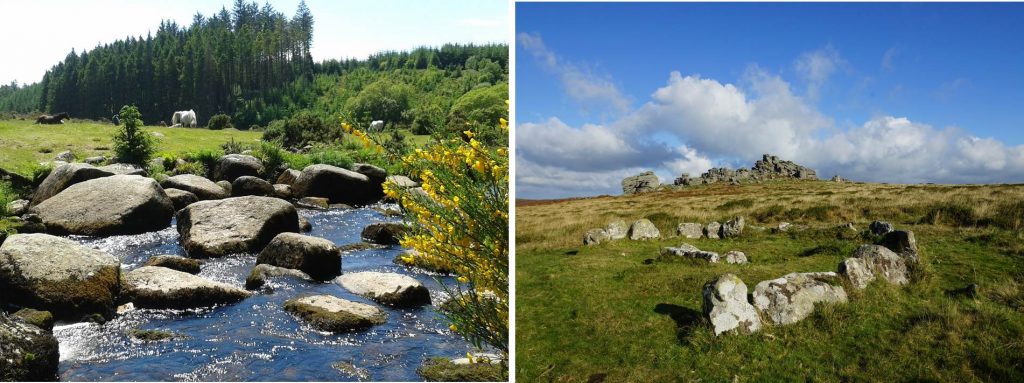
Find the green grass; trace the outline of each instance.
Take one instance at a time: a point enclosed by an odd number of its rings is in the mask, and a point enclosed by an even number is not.
[[[70,123],[55,125],[36,125],[27,120],[0,120],[0,167],[27,176],[31,176],[33,166],[41,162],[51,161],[57,154],[69,149],[80,159],[92,156],[103,155],[109,157],[113,155],[111,139],[116,129],[115,125],[99,123]],[[242,144],[257,144],[263,133],[230,129],[213,131],[205,129],[156,127],[146,126],[146,131],[158,133],[157,154],[179,154],[190,151],[209,150],[220,150],[220,145],[232,139]]]
[[[824,183],[797,183],[704,188],[674,193],[575,200],[524,205],[517,208],[516,297],[516,367],[518,380],[562,382],[611,381],[1019,381],[1024,380],[1024,259],[1020,252],[1021,233],[994,226],[963,227],[943,218],[939,226],[921,221],[933,205],[955,195],[971,195],[976,215],[1000,217],[997,206],[1021,198],[1024,186],[968,186],[912,188],[900,185],[840,185]],[[897,287],[875,282],[866,291],[852,292],[848,304],[819,307],[811,317],[791,326],[768,326],[757,334],[716,336],[701,317],[702,284],[722,273],[736,273],[751,291],[756,283],[792,272],[835,271],[838,264],[870,236],[838,235],[835,226],[852,220],[863,231],[869,221],[862,214],[893,221],[899,229],[913,230],[921,248],[926,277],[911,286]],[[620,217],[628,221],[665,212],[704,223],[722,215],[722,204],[747,199],[727,207],[731,214],[748,216],[748,225],[771,226],[782,218],[813,227],[806,231],[774,234],[749,227],[741,238],[721,240],[671,238],[647,242],[617,241],[590,247],[579,246],[583,231]],[[736,249],[746,253],[751,264],[739,265],[657,261],[659,249],[684,242],[721,253]],[[950,296],[947,291],[977,282],[981,294],[975,299]],[[776,205],[784,198],[792,198],[766,220],[749,219],[754,214]],[[664,235],[673,232],[674,222],[656,223]],[[989,198],[999,188],[1005,188],[1001,196]]]

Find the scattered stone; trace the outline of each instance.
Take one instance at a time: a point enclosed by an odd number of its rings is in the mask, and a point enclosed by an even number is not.
[[[660,185],[660,181],[653,171],[649,171],[623,179],[622,183],[623,193],[625,195],[629,195],[655,191]]]
[[[788,222],[783,222],[779,223],[776,229],[777,232],[786,232],[791,228],[792,224]]]
[[[303,197],[296,202],[296,205],[300,207],[306,208],[321,209],[325,210],[329,208],[329,201],[327,198],[317,197]]]
[[[199,198],[193,193],[184,190],[173,188],[166,188],[164,191],[170,199],[175,211],[180,210],[191,204],[199,201]]]
[[[160,308],[188,308],[209,306],[217,304],[234,303],[250,296],[249,292],[227,284],[212,281],[187,273],[163,267],[143,266],[126,274],[124,278],[124,297],[139,307]]]
[[[306,273],[314,279],[324,281],[332,279],[341,273],[342,265],[340,250],[330,241],[322,238],[307,236],[295,233],[286,232],[277,235],[270,242],[259,254],[256,260],[257,264],[269,264],[275,266],[300,270]]]
[[[891,223],[883,221],[879,221],[875,220],[869,225],[869,229],[873,234],[878,235],[884,235],[895,230]]]
[[[264,286],[268,279],[278,277],[292,277],[308,281],[314,280],[309,275],[299,270],[275,266],[267,264],[257,264],[246,279],[244,287],[248,290],[256,290]]]
[[[108,317],[112,315],[119,290],[120,264],[114,256],[82,246],[69,239],[43,234],[15,234],[6,239],[0,247],[0,301],[51,312],[55,317],[61,319],[76,320],[86,315],[97,313]]]
[[[871,270],[870,261],[866,259],[852,257],[846,259],[839,264],[838,269],[838,273],[844,277],[855,289],[865,289],[875,278],[874,274]]]
[[[376,222],[368,225],[361,231],[361,238],[365,241],[372,243],[386,245],[398,245],[399,241],[409,230],[407,226],[401,223],[387,222]]]
[[[845,181],[844,179],[837,174],[831,178],[831,180],[832,182],[841,183]]]
[[[738,216],[729,221],[721,225],[721,238],[733,238],[737,237],[741,235],[743,231],[745,223],[743,216]]]
[[[60,153],[56,156],[54,158],[55,161],[71,162],[75,160],[76,158],[74,154],[70,151],[65,151]]]
[[[231,185],[231,195],[235,197],[242,196],[275,196],[275,190],[272,184],[258,177],[245,175],[235,178]]]
[[[680,223],[677,227],[677,235],[684,237],[688,239],[698,239],[703,237],[703,226],[699,223]]]
[[[250,176],[257,177],[264,172],[264,165],[260,160],[253,156],[240,154],[228,154],[220,158],[214,168],[213,176],[214,180],[223,180],[232,182],[239,177],[244,176]]]
[[[402,307],[423,305],[431,302],[429,291],[423,284],[411,277],[402,274],[373,272],[356,272],[342,275],[336,279],[337,283],[351,292],[374,300],[385,305]]]
[[[94,179],[113,175],[112,173],[96,168],[91,165],[82,163],[70,163],[55,167],[36,189],[31,200],[30,206],[35,206],[75,184]]]
[[[108,159],[104,156],[92,156],[94,157],[89,157],[84,159],[84,162],[89,164],[92,165],[97,165],[101,164],[107,160]]]
[[[684,257],[704,260],[710,263],[718,263],[720,258],[718,253],[700,250],[692,245],[684,243],[678,247],[669,247],[663,248],[660,254],[664,257]]]
[[[891,284],[902,285],[909,283],[908,270],[906,260],[885,247],[876,245],[863,245],[853,253],[853,258],[862,259],[864,263],[860,264],[854,261],[850,262],[845,261],[840,264],[840,271],[855,287],[862,289],[876,277],[881,277]],[[870,278],[865,274],[871,274]]]
[[[604,241],[610,240],[610,237],[605,229],[598,228],[589,230],[585,233],[583,241],[584,245],[596,245]]]
[[[737,332],[747,334],[759,331],[762,325],[761,320],[756,309],[747,300],[747,286],[735,274],[724,274],[706,283],[703,288],[703,313],[712,325],[715,335],[719,335],[725,332]]]
[[[403,175],[393,175],[387,177],[385,181],[389,182],[396,187],[404,189],[411,188],[415,188],[420,186],[419,184],[408,177]]]
[[[254,196],[246,196],[217,200],[196,202],[179,211],[176,215],[178,231],[185,249],[191,257],[220,257],[228,254],[247,252],[253,253],[261,251],[276,235],[285,232],[299,232],[297,211],[290,203],[277,198]]]
[[[891,231],[882,237],[881,244],[904,258],[909,264],[916,264],[920,263],[920,257],[915,237],[912,231]]]
[[[721,231],[722,225],[715,220],[707,225],[704,231],[705,236],[710,239],[719,239]]]
[[[192,274],[197,274],[199,273],[204,262],[200,260],[172,255],[157,255],[149,258],[143,266],[154,266],[163,267]]]
[[[132,164],[120,163],[111,164],[97,168],[101,170],[107,171],[116,175],[130,175],[147,176],[148,174],[146,170],[140,166]]]
[[[857,228],[853,222],[849,222],[847,223],[839,226],[839,229],[844,230],[851,232],[857,232]]]
[[[631,240],[643,240],[660,238],[660,232],[649,219],[641,219],[636,221],[630,226],[628,235]]]
[[[174,205],[162,188],[152,179],[134,175],[117,175],[89,180],[75,184],[30,209],[30,211],[39,215],[49,232],[97,236],[125,234],[135,234],[162,229],[169,226],[174,212]]]
[[[0,312],[0,381],[12,382],[21,381],[56,381],[58,377],[59,351],[58,342],[52,333],[36,326],[9,318],[6,313]]]
[[[11,315],[11,318],[40,328],[47,331],[52,331],[55,320],[52,314],[48,311],[42,311],[29,308],[23,308]]]
[[[610,223],[604,228],[611,240],[620,240],[626,238],[628,230],[625,220],[617,220]]]
[[[284,184],[273,184],[273,196],[283,199],[291,199],[292,195],[292,190],[290,185]]]
[[[182,174],[170,177],[161,181],[161,186],[166,189],[171,188],[179,189],[193,193],[201,200],[215,200],[229,197],[230,193],[216,183],[210,180],[200,176],[189,174]]]
[[[362,303],[354,302],[328,295],[317,295],[291,299],[285,302],[284,310],[293,314],[320,330],[338,333],[362,330],[385,323],[387,314],[382,310],[374,306]]]
[[[724,256],[726,263],[731,264],[745,264],[749,262],[744,252],[737,251],[728,251]]]
[[[291,186],[293,186],[294,181],[299,177],[301,173],[297,170],[291,169],[286,169],[279,175],[275,182],[277,184],[285,184]]]
[[[308,165],[293,184],[293,193],[300,197],[322,197],[327,198],[333,203],[337,202],[356,205],[368,204],[379,200],[383,195],[381,183],[373,181],[367,175],[325,164]]]
[[[6,205],[7,213],[12,216],[20,216],[26,213],[29,207],[30,201],[22,199],[18,199],[10,202]]]
[[[219,180],[221,181],[216,181],[216,185],[218,185],[226,194],[230,196],[232,191],[232,186],[231,182],[224,180]]]
[[[818,272],[816,273],[791,273],[779,278],[760,282],[755,286],[753,294],[753,304],[774,323],[780,325],[792,324],[805,318],[812,313],[816,304],[821,303],[846,303],[847,295],[842,286],[833,284],[839,282],[839,276],[832,272]]]

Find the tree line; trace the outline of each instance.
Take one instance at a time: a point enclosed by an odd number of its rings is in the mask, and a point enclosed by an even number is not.
[[[452,107],[460,97],[475,89],[504,85],[507,99],[508,46],[504,44],[472,45],[449,44],[439,47],[425,47],[406,52],[381,52],[363,60],[349,59],[314,62],[310,54],[314,19],[304,1],[290,19],[271,6],[237,0],[230,11],[225,7],[209,18],[197,13],[187,28],[170,21],[162,21],[155,34],[118,40],[78,54],[73,49],[63,60],[48,70],[40,83],[27,86],[0,86],[0,110],[17,111],[69,112],[75,118],[101,119],[110,117],[124,105],[136,105],[147,125],[167,121],[175,110],[196,109],[202,126],[216,113],[231,116],[234,127],[264,126],[306,109],[336,121],[339,115],[358,121],[387,118],[392,125],[411,127],[419,115],[420,128],[446,123]]]

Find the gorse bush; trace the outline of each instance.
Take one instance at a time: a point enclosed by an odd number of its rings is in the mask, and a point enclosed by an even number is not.
[[[286,148],[293,148],[297,149],[316,142],[327,144],[334,143],[342,139],[343,133],[338,125],[326,122],[311,112],[304,110],[287,119],[273,121],[264,132],[263,141],[274,141]]]
[[[260,159],[263,162],[266,173],[266,178],[271,181],[274,181],[278,175],[280,167],[286,163],[286,152],[280,145],[273,142],[267,142],[263,141],[253,151],[253,156]]]
[[[113,138],[113,148],[119,162],[128,163],[145,166],[154,153],[156,144],[152,136],[141,128],[143,124],[141,119],[141,115],[135,106],[130,106],[126,105],[121,109],[119,114],[122,124],[118,129]]]
[[[400,158],[410,177],[419,178],[425,195],[414,194],[387,181],[384,186],[386,195],[400,201],[414,229],[401,240],[402,246],[414,249],[416,253],[404,255],[403,262],[410,264],[430,264],[437,268],[455,271],[459,284],[441,283],[452,298],[440,310],[451,322],[451,329],[479,347],[486,344],[508,354],[509,289],[508,272],[509,263],[508,220],[508,147],[490,147],[475,138],[475,132],[466,130],[468,140],[454,139],[441,140]],[[370,147],[383,151],[381,145],[361,131],[346,126],[346,130]],[[507,132],[507,122],[502,116],[498,130]]]
[[[211,117],[207,124],[207,128],[211,130],[215,130],[228,129],[233,128],[231,121],[231,117],[225,114],[218,114]]]

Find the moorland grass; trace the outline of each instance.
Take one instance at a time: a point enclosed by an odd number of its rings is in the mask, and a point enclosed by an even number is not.
[[[516,215],[516,378],[525,381],[872,381],[1021,381],[1024,377],[1024,262],[1018,218],[1005,211],[1024,197],[1024,185],[896,185],[818,182],[775,182],[737,186],[715,185],[654,194],[518,204]],[[755,283],[793,272],[831,271],[858,246],[875,239],[869,235],[844,233],[835,227],[851,221],[862,231],[876,218],[916,232],[926,272],[922,279],[904,288],[874,282],[867,290],[851,292],[849,304],[819,307],[811,317],[791,326],[770,326],[751,336],[715,336],[701,316],[701,285],[719,274],[736,273],[752,291]],[[722,222],[735,215],[747,216],[748,227],[741,238],[718,240],[669,238],[645,242],[617,241],[590,247],[580,246],[584,231],[616,219],[652,217],[664,236],[674,234],[676,222]],[[696,261],[666,261],[658,259],[659,249],[684,242],[715,252],[744,251],[750,260],[749,265],[709,264]],[[766,229],[784,221],[810,226],[809,230],[775,233]],[[971,282],[980,285],[976,299],[952,293]],[[935,210],[942,211],[938,221],[925,218]],[[946,219],[947,214],[974,219]]]

